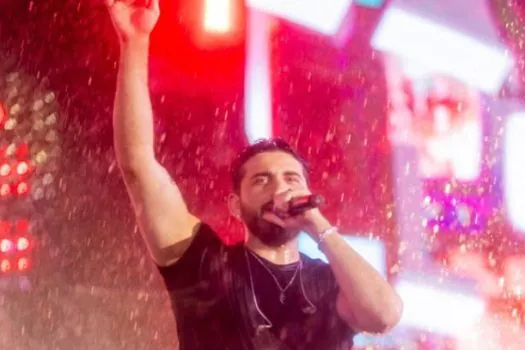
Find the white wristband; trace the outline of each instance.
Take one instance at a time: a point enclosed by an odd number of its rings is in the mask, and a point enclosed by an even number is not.
[[[327,237],[334,234],[338,232],[338,228],[334,226],[333,226],[321,231],[318,235],[318,243],[319,245],[324,242]]]

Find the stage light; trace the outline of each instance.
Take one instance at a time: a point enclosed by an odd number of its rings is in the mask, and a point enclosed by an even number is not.
[[[343,234],[342,236],[345,241],[384,277],[387,275],[386,252],[385,244],[380,240],[362,236],[352,236]],[[303,233],[298,237],[299,250],[303,253],[314,259],[319,259],[327,263],[328,261],[325,255],[319,248],[317,243],[307,234]]]
[[[521,297],[525,295],[525,257],[518,256],[514,256],[509,258],[504,262],[505,278],[506,285],[508,292],[516,296]]]
[[[270,22],[267,15],[254,11],[250,11],[247,32],[247,48],[245,74],[245,104],[244,108],[245,112],[244,125],[245,133],[249,142],[252,143],[260,139],[273,137],[272,112],[271,68],[270,63],[271,52],[270,43]]]
[[[0,263],[0,271],[4,273],[6,273],[10,271],[11,269],[11,262],[7,259],[2,259]]]
[[[30,260],[27,258],[19,258],[17,262],[17,268],[19,272],[23,272],[27,271],[30,267]]]
[[[58,167],[58,158],[61,154],[59,130],[59,108],[54,92],[46,90],[44,86],[32,77],[20,72],[14,64],[15,60],[4,59],[0,61],[0,72],[6,72],[5,84],[0,88],[0,96],[8,96],[1,102],[6,112],[6,120],[3,126],[5,130],[1,136],[1,143],[6,145],[0,154],[2,161],[0,165],[0,198],[12,200],[23,199],[29,204],[35,197],[45,199],[45,196],[38,196],[39,192],[46,191],[38,186],[42,183],[41,175],[56,171]],[[21,139],[20,135],[25,135]]]
[[[435,233],[442,232],[472,234],[480,232],[486,220],[483,213],[481,199],[477,198],[456,198],[446,195],[441,195],[433,197],[427,195],[423,202],[422,222],[423,226],[431,230]]]
[[[12,241],[4,238],[5,239],[0,240],[0,253],[7,253],[11,251],[13,249],[14,245]]]
[[[463,227],[469,227],[472,223],[474,215],[472,208],[470,207],[466,204],[462,203],[458,203],[456,206],[456,217],[459,224]]]
[[[31,253],[33,248],[34,239],[31,234],[30,229],[30,224],[29,219],[21,218],[10,222],[0,219],[0,237],[4,237],[0,239],[0,258],[3,262],[3,268],[1,268],[1,272],[5,274],[12,273],[26,273],[30,268]]]
[[[28,163],[23,161],[19,163],[16,168],[16,171],[18,175],[24,175],[28,172],[29,168]]]
[[[16,127],[17,123],[17,120],[13,118],[9,118],[5,123],[4,125],[4,129],[7,131],[11,131],[12,130]]]
[[[336,35],[352,4],[352,0],[332,0],[328,1],[318,0],[248,0],[248,5],[252,8],[259,11],[276,16],[300,25],[327,35]]]
[[[10,168],[9,164],[2,164],[0,167],[0,176],[8,176],[11,172],[11,166]]]
[[[384,58],[390,105],[389,116],[389,138],[394,144],[415,146],[418,152],[418,164],[419,174],[425,179],[442,179],[453,178],[463,181],[476,181],[482,170],[483,136],[482,108],[478,91],[462,82],[450,77],[440,76],[431,76],[424,79],[411,79],[402,64],[401,59],[387,53]]]
[[[515,55],[517,64],[514,76],[509,79],[503,91],[503,95],[508,98],[515,98],[521,100],[525,97],[525,65],[523,64],[525,57],[525,52],[523,44],[525,36],[525,2],[521,0],[509,1],[511,0],[487,0],[488,8],[493,20],[494,25],[497,29],[497,35],[506,43],[510,50]]]
[[[481,319],[485,309],[485,304],[482,298],[475,295],[464,292],[460,290],[446,289],[441,286],[433,286],[423,281],[408,281],[402,280],[396,284],[396,289],[404,303],[404,310],[400,326],[415,328],[438,334],[454,336],[460,335],[467,331]]]
[[[192,39],[198,48],[202,49],[206,52],[229,52],[229,48],[234,50],[242,48],[244,52],[246,24],[245,15],[245,6],[243,0],[199,0],[196,7],[193,3],[188,8],[194,7],[199,9],[198,26],[193,26],[193,21],[189,22]]]
[[[18,194],[19,195],[23,195],[27,193],[29,189],[29,187],[27,183],[25,182],[21,182],[16,186],[16,190]]]
[[[386,0],[354,0],[355,4],[358,5],[365,7],[375,8],[379,8],[384,5],[385,1]]]
[[[17,241],[17,250],[20,252],[24,251],[28,249],[30,244],[28,239],[24,237],[19,237]]]
[[[504,168],[503,175],[505,204],[509,219],[514,228],[525,234],[525,163],[523,160],[523,153],[525,149],[525,113],[520,113],[511,116],[507,119],[505,127],[504,156]]]
[[[1,186],[0,184],[0,196],[2,197],[6,197],[10,195],[11,193],[11,189],[10,185],[6,184],[2,184]]]
[[[223,34],[228,32],[232,29],[234,18],[233,14],[234,8],[233,0],[205,0],[204,24],[204,28],[207,32],[216,33],[221,33]]]
[[[461,125],[457,130],[452,129],[446,132],[436,133],[436,135],[430,135],[422,141],[425,153],[421,155],[420,169],[423,176],[427,178],[452,177],[460,180],[471,181],[476,180],[479,176],[481,168],[482,140],[482,132],[480,124],[475,121]]]
[[[415,65],[422,68],[417,71],[426,75],[442,74],[449,75],[489,93],[494,94],[499,90],[512,68],[514,63],[512,58],[508,56],[503,46],[488,45],[464,34],[416,14],[394,7],[389,7],[385,13],[373,36],[372,43],[373,47],[379,50],[391,53],[401,58],[407,66]]]
[[[0,56],[0,72],[2,72],[0,90],[1,101],[0,124],[2,131],[0,135],[0,192],[0,211],[8,217],[0,220],[0,271],[5,274],[27,273],[32,267],[31,261],[34,248],[39,241],[31,227],[38,224],[38,216],[34,216],[36,200],[50,199],[50,196],[35,196],[35,194],[46,191],[52,193],[53,181],[46,180],[49,185],[43,185],[45,176],[52,179],[59,166],[58,160],[61,155],[59,126],[60,109],[54,93],[46,89],[45,84],[19,70],[16,64],[17,60]]]

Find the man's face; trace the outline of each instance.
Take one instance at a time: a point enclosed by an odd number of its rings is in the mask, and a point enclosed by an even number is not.
[[[261,209],[263,205],[273,200],[275,195],[285,192],[290,189],[294,190],[307,188],[307,183],[302,164],[291,155],[287,153],[278,151],[260,153],[246,162],[243,167],[244,172],[244,176],[241,182],[240,193],[241,217],[251,234],[257,237],[260,241],[266,245],[274,247],[278,247],[296,238],[299,232],[295,231],[294,232],[288,231],[279,226],[269,222],[263,219]]]

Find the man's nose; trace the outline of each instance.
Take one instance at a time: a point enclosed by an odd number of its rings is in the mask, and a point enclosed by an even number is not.
[[[291,190],[291,189],[289,185],[286,181],[278,179],[277,178],[274,182],[274,185],[272,190],[274,198],[276,196],[282,195],[287,192]]]

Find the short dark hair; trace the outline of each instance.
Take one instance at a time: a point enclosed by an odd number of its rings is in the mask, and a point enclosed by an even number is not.
[[[261,139],[243,149],[233,160],[231,166],[231,176],[233,189],[236,193],[240,193],[240,187],[244,174],[243,166],[246,162],[260,153],[277,151],[286,153],[292,156],[302,164],[305,177],[307,178],[310,170],[309,165],[306,160],[285,141],[279,138],[272,138],[270,139]]]

